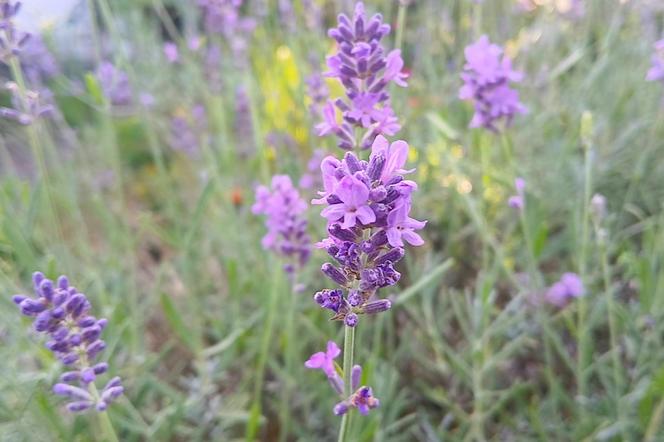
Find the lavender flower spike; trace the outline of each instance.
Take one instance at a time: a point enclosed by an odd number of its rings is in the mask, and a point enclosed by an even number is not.
[[[390,28],[378,13],[367,20],[363,3],[359,2],[356,6],[354,15],[352,20],[344,14],[339,15],[337,28],[330,29],[329,36],[337,41],[338,52],[327,59],[328,71],[325,75],[338,79],[345,88],[346,98],[328,102],[323,111],[324,122],[316,126],[319,137],[332,133],[339,139],[338,146],[348,150],[359,148],[368,149],[379,134],[393,136],[401,129],[391,107],[388,85],[392,82],[402,87],[407,87],[405,80],[407,76],[403,71],[403,61],[399,49],[386,54],[381,44],[382,38],[389,34]],[[342,113],[342,122],[337,124],[335,107]],[[360,130],[360,136],[356,137],[355,131]]]
[[[464,83],[459,92],[459,99],[473,101],[475,108],[475,113],[470,124],[471,128],[481,127],[495,132],[499,130],[497,123],[503,119],[508,126],[516,114],[526,113],[526,108],[519,100],[519,93],[510,87],[510,82],[518,82],[522,80],[523,74],[512,69],[511,60],[503,54],[503,50],[500,46],[490,43],[488,37],[484,35],[476,42],[465,48],[466,63],[461,77]]]
[[[268,230],[267,234],[262,238],[262,244],[265,249],[273,250],[292,261],[284,268],[291,276],[296,267],[301,267],[308,261],[311,251],[311,243],[307,231],[307,222],[305,216],[307,206],[292,183],[290,177],[283,175],[276,175],[272,178],[271,189],[265,186],[259,186],[256,190],[256,201],[252,208],[253,214],[266,215],[265,224]]]
[[[403,174],[409,172],[403,169],[407,156],[408,145],[401,140],[390,144],[384,137],[378,136],[374,142],[369,161],[360,162],[353,153],[347,153],[343,161],[322,161],[326,165],[321,167],[326,190],[323,194],[327,203],[321,214],[328,222],[329,237],[320,243],[337,264],[326,263],[323,267],[323,272],[344,289],[348,291],[347,295],[333,300],[329,297],[338,291],[320,292],[316,296],[317,303],[335,313],[333,319],[346,321],[346,325],[353,326],[357,323],[357,315],[387,310],[391,306],[390,302],[367,308],[367,304],[374,303],[377,291],[381,288],[396,284],[401,276],[393,267],[404,255],[403,247],[405,242],[415,246],[423,245],[424,240],[415,232],[425,227],[425,222],[410,218],[411,194],[417,187],[413,181],[405,180]]]
[[[21,7],[21,2],[15,2],[12,0],[2,0],[0,3],[0,62],[8,64],[10,59],[19,53],[30,37],[30,34],[22,32],[16,29],[14,23],[14,18],[18,13]]]
[[[652,56],[651,60],[652,64],[650,68],[647,73],[646,78],[647,81],[656,81],[660,82],[664,85],[664,39],[661,39],[654,44],[655,51]]]
[[[72,368],[61,376],[60,383],[55,384],[53,388],[54,394],[67,397],[71,401],[66,408],[72,412],[79,412],[94,408],[99,411],[104,410],[124,392],[119,378],[115,378],[106,385],[99,396],[90,386],[95,383],[97,377],[105,373],[109,366],[105,363],[93,363],[97,356],[105,347],[105,343],[99,338],[107,323],[106,319],[98,319],[90,315],[91,305],[85,295],[69,284],[67,277],[61,275],[55,284],[40,272],[34,272],[33,281],[36,299],[21,295],[15,295],[12,300],[20,307],[23,314],[34,318],[33,326],[36,332],[45,334],[49,339],[45,344],[63,364]]]
[[[401,140],[390,143],[382,134],[392,135],[401,129],[389,103],[388,82],[404,86],[406,76],[402,73],[403,61],[398,50],[385,55],[380,42],[390,29],[378,14],[367,20],[362,3],[357,3],[353,20],[342,14],[338,18],[338,26],[328,32],[338,43],[338,53],[328,59],[329,76],[337,78],[345,86],[347,99],[328,103],[323,110],[325,121],[317,126],[319,135],[334,133],[339,139],[339,146],[347,150],[372,147],[368,161],[360,159],[355,153],[347,152],[342,160],[329,156],[320,161],[322,189],[311,204],[324,205],[320,215],[326,218],[328,236],[315,245],[323,248],[335,262],[325,263],[321,269],[339,288],[319,290],[314,296],[315,303],[332,313],[331,319],[344,323],[344,340],[343,377],[339,377],[332,361],[339,353],[338,346],[315,355],[305,364],[312,368],[323,368],[331,377],[330,382],[341,398],[332,411],[337,415],[343,415],[338,440],[347,440],[348,428],[347,413],[354,407],[363,415],[380,405],[369,386],[360,386],[361,366],[352,366],[355,330],[362,314],[371,315],[387,311],[393,306],[390,300],[378,298],[379,289],[397,284],[401,276],[394,266],[404,255],[405,242],[418,247],[425,242],[417,232],[427,223],[410,217],[412,193],[418,189],[416,183],[404,177],[413,170],[404,169],[408,156],[409,144]],[[337,122],[337,110],[341,111],[343,121]],[[359,128],[362,137],[356,137]]]

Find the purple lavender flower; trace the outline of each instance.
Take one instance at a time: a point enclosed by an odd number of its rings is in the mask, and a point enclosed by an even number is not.
[[[52,116],[56,108],[48,102],[51,97],[50,92],[46,90],[39,92],[28,90],[22,95],[20,89],[17,84],[10,82],[5,86],[10,92],[12,96],[12,102],[13,108],[0,107],[0,117],[9,119],[17,122],[22,125],[30,125],[38,119],[44,117]]]
[[[291,0],[278,0],[277,5],[279,17],[283,27],[286,31],[290,33],[294,33],[297,27],[295,11]]]
[[[179,52],[177,44],[173,42],[166,42],[163,47],[163,51],[166,58],[169,63],[173,64],[179,62]]]
[[[325,191],[320,192],[321,199],[312,202],[328,204],[320,214],[328,220],[328,238],[319,243],[337,263],[339,267],[327,262],[322,269],[329,278],[348,292],[345,298],[341,290],[325,290],[316,294],[315,299],[318,304],[334,313],[333,319],[345,321],[347,326],[356,326],[358,314],[375,313],[391,308],[390,302],[377,304],[376,293],[381,288],[396,284],[401,276],[393,267],[404,255],[403,250],[404,241],[414,245],[422,245],[424,240],[415,232],[425,227],[425,222],[410,218],[411,194],[417,187],[415,183],[404,179],[403,174],[409,172],[403,169],[407,158],[408,145],[401,140],[390,144],[384,137],[378,136],[374,141],[369,161],[361,161],[352,153],[347,153],[342,162],[328,156],[321,164]]]
[[[508,205],[513,208],[521,210],[525,207],[525,186],[526,184],[524,179],[520,177],[515,178],[515,185],[516,195],[511,196],[508,200]]]
[[[10,59],[19,53],[30,37],[30,34],[22,32],[16,29],[14,25],[14,18],[18,13],[21,6],[21,2],[15,2],[11,0],[0,0],[0,62],[8,64]]]
[[[255,27],[256,23],[254,19],[250,17],[245,17],[241,15],[241,8],[244,0],[198,0],[198,4],[202,12],[205,28],[208,33],[222,35],[229,45],[236,61],[240,62],[246,59],[247,40]]]
[[[329,95],[329,90],[322,76],[319,72],[313,72],[305,81],[307,85],[307,91],[309,98],[313,101],[309,107],[310,113],[317,118],[322,118],[323,116],[322,109]]]
[[[111,104],[117,106],[125,106],[131,104],[132,100],[132,92],[127,74],[108,61],[103,61],[96,70],[96,75],[104,95]]]
[[[202,135],[206,133],[208,129],[208,124],[206,111],[203,105],[197,104],[192,107],[190,112],[179,112],[170,119],[170,135],[169,144],[173,149],[184,153],[192,157],[197,155],[202,146]]]
[[[546,301],[556,306],[561,307],[563,306],[572,299],[585,295],[585,288],[581,279],[576,273],[564,273],[558,282],[554,283],[547,291],[545,295]]]
[[[40,35],[33,35],[27,41],[20,52],[19,57],[22,69],[29,83],[34,86],[43,84],[60,73],[60,69],[54,57],[45,44]]]
[[[251,207],[254,214],[266,216],[265,224],[268,230],[267,234],[262,238],[262,244],[265,249],[273,250],[294,262],[285,265],[285,270],[292,276],[296,266],[301,267],[308,261],[311,251],[311,244],[307,229],[307,222],[305,216],[307,206],[297,190],[292,184],[290,177],[283,175],[276,175],[272,178],[271,189],[265,186],[259,186],[256,190],[256,203]]]
[[[307,163],[307,170],[301,177],[299,183],[299,187],[305,189],[320,188],[323,184],[320,178],[319,169],[320,171],[320,165],[324,157],[324,151],[320,149],[316,149]]]
[[[470,124],[471,128],[481,127],[494,131],[499,131],[497,124],[499,120],[504,120],[508,126],[516,114],[525,113],[526,109],[519,101],[519,95],[517,91],[510,88],[510,82],[518,82],[522,80],[523,74],[512,69],[511,61],[508,57],[503,55],[503,51],[500,46],[490,43],[488,37],[484,35],[476,42],[465,48],[466,63],[461,77],[464,83],[459,92],[459,99],[473,101],[475,108],[475,112]]]
[[[254,140],[254,134],[251,110],[251,105],[249,97],[244,87],[237,87],[235,97],[235,120],[234,129],[239,153],[245,158],[255,151]]]
[[[363,3],[359,2],[356,6],[354,16],[352,20],[343,14],[339,15],[337,28],[330,29],[329,36],[335,39],[338,45],[338,52],[326,60],[329,70],[325,75],[339,79],[346,91],[346,99],[339,99],[326,105],[323,111],[324,121],[316,127],[319,136],[333,134],[339,138],[339,147],[348,150],[359,148],[365,149],[370,147],[378,135],[394,135],[401,129],[391,107],[387,86],[391,81],[402,87],[407,86],[404,80],[407,76],[402,72],[403,62],[399,49],[386,54],[380,42],[390,31],[389,25],[383,23],[381,15],[377,14],[367,20]],[[341,112],[342,122],[337,123],[335,107]]]
[[[45,346],[66,366],[72,369],[62,374],[59,382],[54,385],[53,392],[58,395],[67,397],[70,401],[67,407],[70,412],[79,412],[94,408],[98,411],[103,411],[112,402],[123,393],[120,378],[116,377],[110,380],[98,396],[91,386],[98,377],[108,371],[108,364],[94,362],[98,355],[105,349],[106,345],[101,338],[101,334],[108,321],[104,319],[98,319],[90,315],[91,305],[85,295],[69,284],[67,276],[60,276],[55,284],[40,272],[34,272],[33,283],[37,299],[22,295],[14,295],[13,300],[20,308],[23,314],[34,318],[33,326],[35,331],[45,334],[49,339]]]
[[[334,365],[334,359],[340,355],[341,351],[335,342],[331,341],[328,341],[326,351],[313,354],[305,363],[305,367],[312,369],[321,369],[329,377],[338,376]]]
[[[344,381],[339,375],[335,367],[334,360],[341,352],[338,346],[332,341],[328,341],[326,352],[319,352],[314,354],[305,363],[305,367],[312,369],[321,369],[326,375],[333,388],[343,400],[336,404],[333,410],[334,414],[339,415],[345,414],[352,408],[357,408],[362,415],[367,415],[371,409],[377,408],[380,404],[378,399],[374,397],[371,387],[360,386],[360,382],[362,373],[362,368],[358,365],[354,365],[350,374],[351,391],[354,392],[348,397],[344,398]]]
[[[664,85],[664,39],[657,41],[654,45],[655,51],[652,56],[651,61],[652,64],[650,68],[647,73],[646,78],[647,81],[656,81],[660,82]]]

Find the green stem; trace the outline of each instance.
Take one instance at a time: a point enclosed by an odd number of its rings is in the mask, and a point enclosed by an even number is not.
[[[621,397],[623,389],[623,380],[620,368],[620,363],[619,346],[617,340],[617,326],[615,306],[613,295],[613,291],[611,287],[610,268],[608,260],[608,254],[606,241],[601,232],[599,225],[596,225],[596,235],[599,243],[604,287],[608,311],[609,326],[614,382],[614,390],[616,409],[616,415],[622,432],[623,440],[630,440],[631,438],[626,426],[624,418],[625,414],[621,402]]]
[[[260,352],[258,357],[254,390],[254,402],[251,409],[246,431],[246,440],[250,442],[255,440],[258,431],[261,413],[261,403],[265,369],[272,339],[278,300],[279,296],[282,269],[280,265],[273,263],[273,275],[270,293],[269,303],[267,307],[267,314],[264,331],[262,338]]]
[[[40,120],[36,120],[26,126],[29,144],[38,167],[39,173],[44,182],[45,191],[47,200],[48,208],[52,217],[57,237],[63,245],[64,235],[61,222],[57,212],[51,185],[50,184],[50,176],[46,161],[46,154],[45,149],[40,140],[39,135],[39,129],[41,125]],[[20,100],[25,103],[27,91],[26,83],[24,78],[22,69],[18,60],[16,57],[11,57],[9,65],[12,76],[18,87],[18,92],[20,96]]]
[[[405,25],[407,9],[407,2],[399,2],[395,40],[395,49],[401,49],[403,41],[403,34]]]
[[[120,442],[116,434],[111,421],[106,411],[97,412],[99,419],[100,424],[102,440],[105,442]],[[95,384],[93,382],[89,384],[89,390],[97,403],[100,398],[100,396]]]
[[[288,300],[287,311],[285,319],[284,346],[283,350],[285,357],[284,365],[286,374],[294,374],[294,364],[297,349],[293,348],[296,342],[294,325],[295,326],[294,316],[296,307],[295,298],[296,294],[294,288],[297,281],[297,276],[293,274],[290,296]],[[291,412],[290,404],[292,395],[292,385],[291,378],[284,377],[284,381],[280,415],[281,421],[281,426],[279,440],[282,442],[286,441],[290,432]]]
[[[582,280],[586,280],[587,253],[589,238],[589,207],[592,188],[592,147],[588,141],[585,146],[584,165],[584,191],[582,203],[581,234],[581,246],[579,258],[579,273]],[[577,378],[577,383],[578,393],[581,398],[585,398],[587,393],[587,376],[585,372],[589,362],[589,337],[587,331],[586,319],[587,315],[587,297],[580,297],[578,305],[577,327],[578,341]],[[585,406],[581,406],[582,413],[585,414]]]
[[[346,326],[344,333],[344,344],[343,365],[344,387],[344,395],[346,399],[352,394],[351,375],[353,363],[353,359],[355,336],[355,328]],[[343,415],[339,432],[338,442],[343,442],[347,440],[349,425],[350,410]]]

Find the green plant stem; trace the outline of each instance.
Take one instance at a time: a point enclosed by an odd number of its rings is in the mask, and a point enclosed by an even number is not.
[[[353,359],[355,336],[355,328],[346,326],[344,332],[344,342],[343,365],[344,387],[344,395],[347,399],[352,394],[351,383],[351,375],[353,363]],[[349,425],[350,411],[349,409],[348,412],[344,414],[341,421],[338,439],[338,442],[343,442],[347,441]]]
[[[285,320],[284,341],[284,347],[283,352],[285,356],[284,367],[285,374],[294,374],[294,362],[296,358],[296,349],[293,347],[296,341],[295,336],[295,322],[294,318],[296,305],[295,300],[296,294],[294,288],[298,277],[294,274],[292,288],[286,307],[287,311]],[[281,424],[279,439],[282,442],[287,440],[290,430],[291,417],[290,413],[291,409],[290,405],[292,394],[292,383],[290,377],[284,380],[280,414]]]
[[[60,244],[64,244],[64,235],[61,222],[57,212],[50,182],[50,176],[46,161],[45,149],[40,140],[38,131],[41,123],[37,120],[26,126],[27,135],[30,147],[38,168],[39,174],[43,180],[45,189],[48,209],[51,214],[58,239],[60,240]],[[27,90],[26,84],[20,64],[17,57],[11,57],[9,65],[12,76],[18,88],[21,101],[25,102]]]
[[[399,2],[397,17],[397,22],[395,40],[395,49],[401,49],[403,42],[403,34],[406,20],[407,10],[407,6],[408,8],[407,2]]]
[[[97,413],[98,414],[101,431],[102,440],[105,442],[120,442],[116,434],[111,421],[106,411],[102,411]],[[100,398],[100,396],[95,384],[93,382],[89,384],[89,390],[97,403]]]
[[[280,265],[273,263],[272,267],[273,269],[272,281],[267,308],[265,325],[261,343],[260,352],[258,357],[253,395],[254,399],[246,429],[246,440],[250,442],[255,440],[258,431],[261,412],[262,389],[263,389],[265,369],[270,348],[270,343],[272,338],[279,295],[282,269]]]
[[[623,380],[620,368],[620,361],[619,346],[617,340],[617,326],[615,306],[611,285],[610,268],[608,260],[608,254],[606,241],[601,232],[599,226],[596,226],[596,237],[598,238],[602,270],[604,287],[608,311],[609,327],[613,369],[614,383],[614,399],[616,407],[616,415],[622,432],[623,440],[631,440],[630,435],[627,430],[624,417],[625,415],[621,402],[621,398],[623,390]]]
[[[585,152],[584,159],[584,190],[582,204],[581,233],[581,246],[578,265],[579,269],[579,274],[583,282],[586,281],[587,254],[589,238],[589,209],[590,197],[592,189],[592,147],[589,142],[584,147]],[[579,298],[578,307],[577,325],[578,343],[577,368],[577,383],[578,393],[581,398],[587,397],[587,375],[585,372],[589,362],[589,338],[586,327],[588,303],[586,296]],[[582,405],[581,410],[582,417],[585,413],[586,407]]]

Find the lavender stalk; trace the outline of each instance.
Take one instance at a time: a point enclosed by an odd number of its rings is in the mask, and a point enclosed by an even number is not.
[[[339,52],[328,60],[331,76],[339,78],[346,89],[348,101],[338,100],[333,104],[343,112],[343,123],[337,125],[334,106],[330,101],[324,110],[325,122],[317,126],[320,135],[333,133],[341,139],[339,146],[348,150],[372,148],[368,160],[363,160],[354,153],[348,151],[341,160],[329,155],[321,161],[323,189],[311,204],[326,206],[320,214],[327,219],[328,237],[316,245],[325,250],[334,261],[323,264],[321,270],[338,288],[321,290],[314,295],[314,300],[323,308],[332,311],[332,320],[344,322],[343,372],[338,374],[332,361],[341,352],[335,344],[329,341],[327,351],[315,353],[305,364],[306,368],[322,369],[341,400],[334,408],[334,413],[342,416],[338,438],[340,442],[348,440],[350,412],[355,407],[363,416],[380,405],[370,386],[359,386],[361,367],[354,364],[355,329],[362,315],[371,315],[390,310],[392,301],[378,297],[379,289],[395,285],[401,276],[394,266],[405,254],[405,243],[418,247],[424,242],[417,232],[427,223],[410,217],[411,197],[418,185],[404,177],[413,170],[404,169],[408,154],[409,144],[401,140],[390,143],[382,134],[393,135],[400,128],[389,104],[388,83],[392,81],[406,87],[401,69],[403,65],[399,51],[394,51],[384,58],[380,41],[389,31],[389,26],[384,24],[379,14],[366,21],[363,3],[357,3],[353,21],[343,14],[339,16],[338,27],[330,30],[329,35],[338,41]],[[363,134],[359,142],[354,133],[359,128]]]
[[[44,334],[49,337],[46,345],[65,366],[72,369],[60,375],[60,381],[53,386],[53,393],[68,398],[67,410],[74,413],[92,410],[98,412],[103,433],[109,441],[119,441],[106,412],[109,405],[122,395],[124,390],[119,377],[113,377],[99,393],[95,383],[98,377],[107,372],[109,367],[105,362],[94,363],[97,356],[107,347],[100,334],[109,322],[105,319],[98,319],[90,314],[91,305],[85,295],[69,284],[67,276],[60,276],[55,284],[40,272],[34,272],[33,277],[34,291],[38,298],[32,298],[25,295],[14,295],[13,300],[20,308],[22,314],[34,318],[33,327],[36,332]]]

